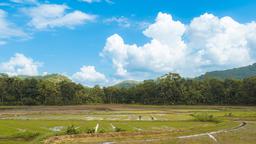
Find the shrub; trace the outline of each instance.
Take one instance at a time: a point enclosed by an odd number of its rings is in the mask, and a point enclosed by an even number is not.
[[[200,114],[191,114],[191,116],[195,118],[195,120],[203,122],[216,122],[217,123],[221,121],[212,115],[206,113],[202,113]]]
[[[69,135],[78,134],[79,132],[75,127],[74,125],[70,125],[72,126],[68,126],[65,133]]]
[[[93,128],[89,129],[87,129],[86,133],[90,134],[95,133],[95,129]]]
[[[106,130],[102,128],[101,130],[100,128],[98,132],[101,133],[105,133],[106,131]]]
[[[115,130],[115,132],[121,132],[126,130],[118,127],[116,127]]]

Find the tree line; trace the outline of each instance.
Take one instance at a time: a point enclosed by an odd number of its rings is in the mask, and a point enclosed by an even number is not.
[[[69,80],[61,80],[61,81],[53,79],[46,79],[42,78],[40,79],[32,77],[30,78],[11,77],[2,74],[0,77],[0,101],[1,105],[72,105],[81,104],[98,103],[102,103],[103,91],[98,85],[93,88],[84,87],[83,85],[77,84]]]
[[[154,80],[147,80],[128,88],[119,88],[114,86],[106,87],[94,86],[96,87],[91,88],[75,83],[69,80],[58,81],[54,81],[46,79],[40,79],[30,78],[22,79],[18,77],[10,77],[6,75],[0,75],[0,104],[3,105],[72,105],[81,104],[104,103],[129,104],[143,104],[166,105],[184,104],[195,105],[256,105],[256,77],[251,77],[241,80],[225,79],[227,80],[207,79],[200,80],[194,79],[187,79],[180,77],[181,76],[172,72]]]

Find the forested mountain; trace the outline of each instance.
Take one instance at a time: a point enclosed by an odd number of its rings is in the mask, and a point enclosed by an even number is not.
[[[218,71],[208,72],[203,75],[202,75],[196,79],[202,79],[213,78],[222,80],[227,79],[240,79],[247,78],[252,76],[256,76],[256,63],[252,64],[254,65],[245,66],[245,67],[236,68],[220,71]]]
[[[129,88],[134,87],[140,83],[139,81],[131,80],[126,80],[121,82],[120,82],[114,85],[113,86],[113,87],[120,88]]]

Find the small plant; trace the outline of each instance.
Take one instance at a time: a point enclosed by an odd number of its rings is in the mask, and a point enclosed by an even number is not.
[[[102,128],[101,130],[100,128],[98,132],[101,133],[105,133],[106,131],[106,130]]]
[[[86,133],[91,134],[95,133],[95,129],[94,128],[90,128],[88,129],[87,129]]]
[[[72,126],[68,126],[65,133],[69,135],[78,134],[79,132],[74,125],[70,125]]]
[[[217,123],[221,121],[212,115],[206,113],[202,113],[200,114],[191,114],[191,116],[195,118],[195,120],[203,122],[216,122]]]
[[[116,127],[115,130],[115,132],[121,132],[126,130],[118,127]]]

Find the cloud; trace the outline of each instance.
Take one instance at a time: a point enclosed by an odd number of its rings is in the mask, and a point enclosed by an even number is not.
[[[230,17],[226,16],[226,17],[219,18],[211,14],[206,13],[198,17],[194,18],[188,27],[187,32],[188,42],[188,46],[192,52],[195,52],[196,56],[200,59],[199,64],[209,66],[235,66],[245,65],[253,61],[253,57],[251,57],[250,52],[251,51],[256,48],[256,47],[252,47],[247,44],[256,39],[254,35],[251,41],[248,37],[252,31],[256,31],[255,26],[256,26],[254,22],[247,24],[241,24],[237,22]],[[254,24],[254,28],[249,26]]]
[[[7,41],[14,38],[28,38],[28,36],[25,32],[18,28],[13,24],[7,20],[7,14],[8,16],[7,12],[4,11],[0,9],[0,45],[6,44]]]
[[[102,0],[80,0],[80,1],[88,3],[99,2]]]
[[[111,0],[78,0],[82,2],[91,3],[89,4],[93,3],[98,2],[96,3],[104,1],[109,4],[113,4],[115,3]]]
[[[11,2],[23,4],[35,4],[39,2],[36,0],[10,0]]]
[[[139,29],[143,29],[147,28],[150,24],[149,22],[145,21],[139,21],[132,19],[122,16],[114,16],[116,17],[107,18],[103,20],[103,23],[106,24],[111,25],[109,24],[114,24],[120,27],[125,28]]]
[[[160,12],[157,16],[155,22],[147,27],[143,32],[145,36],[151,39],[149,42],[141,46],[134,44],[126,44],[121,36],[117,34],[115,34],[107,38],[105,46],[100,55],[112,62],[113,66],[116,70],[116,75],[122,77],[130,77],[140,73],[140,76],[148,75],[161,74],[168,72],[178,72],[185,76],[192,76],[200,74],[207,71],[212,70],[235,67],[250,64],[255,60],[256,52],[256,23],[254,22],[242,24],[234,20],[230,17],[225,17],[219,18],[211,14],[206,13],[198,17],[196,17],[187,25],[179,21],[174,20],[170,14]]]
[[[131,23],[128,18],[122,16],[120,17],[115,17],[109,18],[105,20],[104,19],[104,23],[110,24],[111,23],[117,23],[118,26],[127,28],[131,26]]]
[[[37,62],[30,58],[25,56],[25,55],[18,53],[14,55],[16,56],[11,57],[9,61],[1,63],[0,66],[0,71],[4,73],[6,73],[11,76],[23,75],[27,75],[32,76],[38,75],[38,69],[41,65],[41,63]]]
[[[181,38],[185,31],[185,25],[178,21],[174,21],[170,15],[162,13],[159,13],[154,24],[150,25],[145,31],[143,31],[144,35],[152,39],[151,41],[141,46],[125,44],[121,36],[117,34],[113,35],[107,39],[107,41],[102,53],[101,54],[102,56],[107,57],[111,59],[113,64],[116,69],[116,74],[119,76],[128,76],[128,70],[141,70],[157,72],[165,72],[174,70],[178,68],[183,61],[185,54],[186,46]]]
[[[72,79],[75,81],[79,82],[83,84],[90,85],[98,84],[102,84],[107,82],[107,79],[105,75],[99,72],[97,72],[94,66],[84,66],[82,67],[81,67],[79,72],[76,72],[76,73],[72,75]]]
[[[31,22],[30,20],[29,25],[36,28],[36,29],[40,29],[40,30],[49,28],[64,27],[73,28],[78,25],[81,25],[89,21],[93,21],[95,18],[95,16],[79,11],[67,12],[68,8],[69,7],[65,5],[49,4],[43,4],[36,7],[31,8],[27,9],[23,9],[24,12],[31,17]]]

